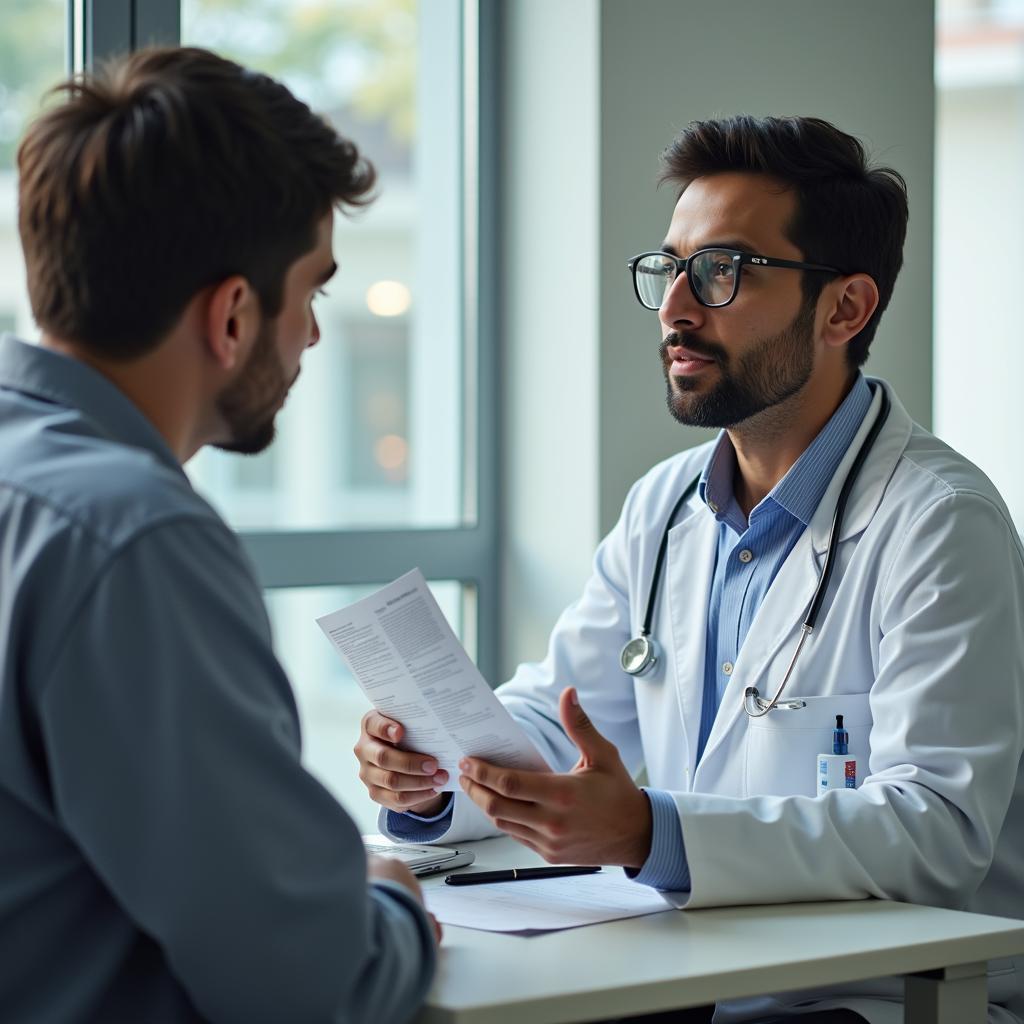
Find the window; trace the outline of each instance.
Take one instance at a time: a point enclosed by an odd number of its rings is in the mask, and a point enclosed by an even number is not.
[[[1018,530],[1024,533],[1024,475],[1020,474],[1019,383],[1024,377],[1024,347],[1020,338],[1019,291],[1012,259],[1005,256],[1024,217],[1020,183],[1024,178],[1024,0],[941,0],[937,5],[936,237],[934,401],[936,433],[975,462],[990,476],[1006,500]],[[980,288],[985,265],[994,265],[997,253],[1010,272],[1005,279]]]
[[[27,124],[42,108],[44,103],[55,101],[46,97],[50,88],[65,77],[67,70],[66,23],[65,0],[17,0],[0,8],[0,333],[9,331],[30,339],[35,334],[25,286],[25,273],[17,227],[16,158],[17,145]]]
[[[451,527],[461,522],[463,410],[461,368],[461,177],[458,156],[461,150],[460,6],[452,2],[418,3],[414,0],[352,0],[317,4],[295,0],[185,0],[182,9],[182,41],[201,43],[248,66],[273,74],[359,144],[379,168],[379,198],[368,210],[337,220],[335,245],[340,272],[317,307],[324,338],[319,350],[310,353],[280,421],[277,442],[267,454],[250,461],[208,449],[193,461],[189,471],[238,528],[334,529],[340,527]],[[430,61],[418,60],[424,41],[430,42]],[[258,471],[247,462],[265,462]]]
[[[480,169],[494,121],[479,69],[491,63],[493,4],[482,0],[300,0],[127,0],[116,5],[70,0],[70,34],[76,68],[151,42],[199,44],[277,78],[354,140],[379,169],[379,198],[368,210],[336,219],[335,254],[340,270],[319,307],[322,341],[306,358],[271,450],[255,458],[203,452],[186,467],[191,478],[241,534],[266,588],[277,648],[295,688],[304,728],[307,764],[347,805],[364,831],[374,827],[375,810],[363,793],[350,751],[362,712],[369,707],[313,620],[419,565],[458,634],[487,677],[497,682],[497,584],[495,352],[477,346],[479,308],[486,308],[495,285],[480,272],[479,239],[490,232],[489,164]],[[0,18],[0,221],[0,322],[33,336],[20,284],[23,278],[14,220],[12,148],[30,109],[46,86],[64,76],[64,0],[26,0]]]

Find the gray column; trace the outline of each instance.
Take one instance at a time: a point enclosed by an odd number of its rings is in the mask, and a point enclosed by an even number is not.
[[[985,1024],[988,1018],[986,962],[978,962],[907,976],[905,980],[905,1024]]]

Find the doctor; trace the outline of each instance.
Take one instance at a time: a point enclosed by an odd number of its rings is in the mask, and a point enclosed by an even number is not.
[[[893,171],[868,166],[860,142],[819,119],[738,117],[690,124],[664,154],[664,177],[678,188],[678,199],[662,245],[629,261],[636,298],[658,314],[669,411],[681,423],[724,428],[716,441],[667,459],[633,485],[618,523],[599,547],[583,596],[559,618],[543,663],[523,665],[498,694],[554,768],[554,773],[512,772],[472,758],[460,764],[462,793],[450,802],[433,788],[445,780],[429,757],[399,750],[403,726],[370,712],[356,747],[363,777],[392,835],[421,839],[471,838],[503,830],[553,862],[618,864],[685,907],[875,897],[1024,917],[1024,552],[999,494],[982,472],[912,421],[889,386],[860,372],[900,267],[908,211],[904,181]],[[817,1020],[901,1021],[899,982],[830,993],[797,993],[749,1006],[719,1006],[715,1021],[771,1018],[818,998]],[[836,716],[842,714],[859,767],[859,787],[816,793],[816,754],[830,748]],[[1024,1011],[1023,963],[1007,964],[990,986],[993,1022],[1019,1020]],[[984,302],[987,276],[964,252],[965,303]],[[643,767],[651,784],[641,790],[632,778]]]

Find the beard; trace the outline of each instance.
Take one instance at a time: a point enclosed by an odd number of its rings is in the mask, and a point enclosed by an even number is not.
[[[245,454],[256,454],[266,449],[273,441],[276,433],[275,419],[294,380],[288,382],[277,350],[275,321],[264,317],[247,362],[236,379],[226,386],[216,399],[217,408],[228,428],[229,438],[213,445],[222,450]]]
[[[743,356],[731,358],[725,348],[717,344],[703,341],[690,334],[673,332],[661,342],[660,352],[667,385],[667,402],[670,413],[679,423],[690,426],[717,428],[731,428],[797,394],[807,384],[813,369],[813,331],[816,304],[804,303],[791,324],[778,334],[760,339]],[[674,377],[669,372],[671,361],[666,350],[673,345],[682,345],[697,355],[713,360],[719,366],[720,378],[706,393],[700,393],[700,378]]]

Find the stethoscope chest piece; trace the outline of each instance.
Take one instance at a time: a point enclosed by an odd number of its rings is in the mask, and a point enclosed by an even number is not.
[[[640,675],[652,668],[657,661],[657,647],[655,643],[649,636],[642,635],[629,640],[623,647],[620,654],[620,664],[624,672],[633,675]]]

